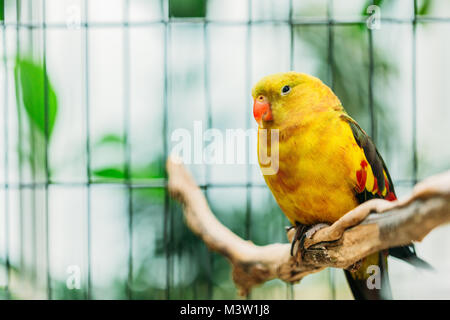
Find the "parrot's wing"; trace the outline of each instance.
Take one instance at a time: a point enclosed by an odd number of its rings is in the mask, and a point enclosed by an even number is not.
[[[397,199],[395,193],[394,187],[386,165],[371,139],[361,127],[348,114],[342,114],[341,119],[349,124],[356,143],[363,151],[366,159],[371,168],[371,172],[364,171],[356,172],[356,177],[358,188],[355,189],[355,195],[360,204],[374,198],[381,198],[392,201]],[[351,272],[345,271],[347,279],[353,294],[356,299],[390,299],[392,295],[389,284],[387,269],[386,253],[410,263],[417,267],[428,269],[433,269],[428,263],[417,257],[413,243],[409,245],[391,248],[387,251],[376,253],[366,258],[364,264],[371,264],[375,261],[369,261],[376,259],[376,263],[380,269],[382,286],[385,290],[368,290],[366,280],[366,276],[364,271]],[[367,177],[362,175],[363,172],[366,175],[373,174],[373,187],[366,184]],[[361,266],[363,270],[367,269],[367,266]],[[363,176],[364,184],[360,182]]]
[[[357,144],[363,151],[366,159],[371,168],[371,172],[365,173],[365,175],[372,174],[374,183],[368,186],[365,182],[367,178],[363,176],[363,167],[360,172],[356,172],[357,184],[361,187],[356,189],[356,197],[360,204],[361,203],[374,198],[382,198],[391,201],[396,200],[395,190],[390,176],[384,161],[370,138],[362,128],[358,125],[356,121],[346,114],[341,115],[342,120],[349,124],[355,140]],[[361,181],[362,178],[365,181]]]

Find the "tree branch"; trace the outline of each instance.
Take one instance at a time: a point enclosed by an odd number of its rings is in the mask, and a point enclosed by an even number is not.
[[[381,250],[422,240],[430,231],[440,225],[450,221],[450,171],[430,178],[416,185],[411,196],[404,200],[391,202],[383,200],[371,200],[349,212],[329,227],[319,230],[312,238],[305,241],[306,251],[302,260],[300,255],[294,257],[290,255],[290,243],[277,243],[264,246],[258,246],[249,241],[242,239],[220,223],[211,211],[202,192],[193,179],[178,159],[168,158],[167,169],[169,175],[168,188],[172,196],[182,204],[186,223],[191,230],[205,242],[209,249],[220,253],[229,260],[233,267],[232,276],[241,296],[248,294],[252,287],[276,278],[289,282],[297,282],[306,275],[317,272],[327,267],[346,268],[370,254]],[[288,240],[292,240],[293,232],[288,232]]]

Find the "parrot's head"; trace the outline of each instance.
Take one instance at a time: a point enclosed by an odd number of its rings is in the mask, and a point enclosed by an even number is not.
[[[279,73],[267,76],[258,81],[252,90],[252,95],[254,100],[253,109],[253,115],[260,127],[278,127],[279,124],[286,123],[286,120],[295,118],[311,112],[325,111],[330,109],[339,110],[343,110],[339,100],[329,87],[324,84],[320,79],[306,74],[290,71],[292,72]]]

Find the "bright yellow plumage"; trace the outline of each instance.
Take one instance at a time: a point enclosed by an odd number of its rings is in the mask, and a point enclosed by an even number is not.
[[[372,141],[356,122],[347,115],[336,95],[317,78],[300,73],[288,72],[265,77],[256,84],[252,92],[254,100],[253,114],[259,125],[258,134],[258,155],[264,178],[281,208],[292,224],[296,226],[296,239],[301,238],[306,226],[321,223],[332,223],[360,204],[373,198],[381,198],[392,201],[396,199],[394,188],[385,164]],[[370,255],[362,260],[357,271],[345,273],[355,299],[383,299],[392,297],[387,272],[387,259],[388,251],[384,250]],[[415,255],[412,244],[389,249],[389,253],[407,261],[416,261],[417,265],[428,266]],[[367,283],[374,267],[378,268],[382,286],[376,289],[369,288]],[[269,165],[272,170],[265,170],[268,158],[273,161]]]
[[[262,94],[270,101],[273,121],[261,121],[259,130],[279,129],[279,168],[276,174],[263,176],[281,208],[293,225],[296,221],[308,225],[323,222],[332,223],[359,204],[355,196],[355,191],[358,187],[357,171],[362,170],[361,163],[368,163],[363,150],[356,142],[350,126],[342,117],[345,113],[339,100],[330,89],[318,79],[304,74],[289,72],[265,77],[255,85],[252,94],[255,99]],[[366,166],[365,188],[371,192],[374,188],[374,176],[370,165]],[[287,95],[281,95],[281,89],[288,84],[292,91]],[[270,154],[270,142],[265,150],[261,150]],[[258,143],[259,148],[264,148],[265,144]]]

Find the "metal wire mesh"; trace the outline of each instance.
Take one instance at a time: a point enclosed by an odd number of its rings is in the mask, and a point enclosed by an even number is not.
[[[334,66],[333,51],[335,26],[366,25],[366,19],[346,20],[333,19],[332,0],[327,1],[327,19],[303,19],[295,18],[293,12],[293,0],[289,0],[289,20],[252,20],[252,0],[247,0],[248,10],[248,22],[211,20],[207,18],[177,18],[169,17],[169,7],[168,0],[160,0],[164,19],[144,22],[134,22],[129,20],[129,0],[123,0],[123,22],[118,23],[114,22],[108,23],[90,22],[87,0],[84,0],[85,20],[81,25],[84,41],[84,74],[86,138],[85,145],[87,183],[51,181],[48,157],[48,115],[47,43],[47,29],[65,29],[67,25],[56,23],[47,23],[45,1],[42,2],[42,23],[3,22],[1,28],[3,36],[3,63],[5,72],[8,72],[6,46],[8,29],[16,29],[16,51],[20,52],[19,33],[21,29],[42,31],[44,77],[45,121],[45,182],[23,182],[15,183],[9,181],[9,160],[7,154],[4,161],[5,181],[2,187],[6,196],[2,200],[5,212],[5,225],[3,229],[6,241],[5,266],[8,271],[5,290],[8,295],[10,279],[9,222],[10,214],[9,189],[36,189],[43,188],[45,195],[46,228],[48,232],[49,224],[48,204],[49,187],[53,185],[64,187],[77,186],[86,188],[87,203],[85,208],[87,232],[87,262],[86,299],[92,299],[92,262],[91,189],[92,185],[117,185],[117,183],[94,181],[92,177],[91,155],[92,145],[91,141],[90,96],[90,73],[89,40],[91,28],[109,28],[118,27],[123,28],[123,70],[125,70],[123,108],[125,179],[122,185],[126,188],[127,200],[129,244],[128,249],[128,284],[133,281],[133,190],[140,189],[164,188],[164,242],[166,265],[166,298],[171,298],[171,285],[173,281],[174,266],[173,255],[173,227],[174,219],[167,190],[167,177],[162,181],[135,184],[130,177],[131,164],[130,117],[128,106],[130,102],[130,71],[129,27],[160,25],[164,27],[164,96],[163,129],[162,134],[164,159],[168,156],[169,116],[169,61],[172,26],[182,23],[203,25],[204,57],[205,97],[207,128],[212,128],[211,93],[209,86],[210,48],[210,38],[209,31],[212,26],[246,26],[246,90],[250,93],[251,85],[252,30],[254,25],[271,24],[288,25],[290,34],[290,68],[294,70],[294,27],[299,26],[326,26],[328,34],[328,69],[330,86],[334,88]],[[411,138],[413,149],[412,159],[413,167],[413,180],[399,180],[397,183],[411,184],[417,182],[417,149],[416,52],[416,27],[417,23],[450,22],[448,18],[417,17],[417,1],[414,0],[414,19],[382,18],[381,22],[400,24],[410,24],[412,28],[412,119],[413,133]],[[245,223],[245,236],[250,240],[252,236],[251,231],[252,211],[251,192],[252,188],[265,188],[264,184],[256,184],[252,182],[250,170],[247,168],[246,184],[210,184],[209,169],[206,168],[206,184],[200,185],[208,198],[208,188],[246,188]],[[367,111],[370,115],[370,131],[372,138],[376,139],[376,112],[373,100],[374,54],[372,29],[367,29],[369,48],[369,102]],[[9,142],[8,133],[9,106],[8,97],[8,76],[5,76],[3,125],[4,129],[4,144],[7,151]],[[52,276],[50,268],[49,240],[47,231],[46,247],[47,285],[47,298],[52,299]],[[330,283],[332,287],[332,298],[335,298],[333,274],[330,270]],[[287,287],[287,298],[294,298],[292,285]],[[209,281],[208,298],[212,298],[213,282]],[[210,273],[214,259],[211,255],[207,262]],[[246,126],[252,125],[249,111],[246,117]],[[127,290],[127,298],[133,298],[129,284]],[[247,102],[251,106],[250,95]]]

